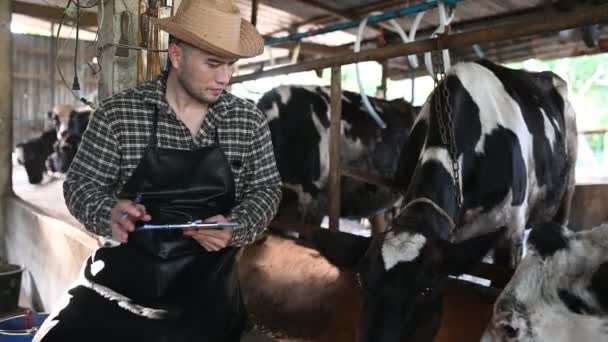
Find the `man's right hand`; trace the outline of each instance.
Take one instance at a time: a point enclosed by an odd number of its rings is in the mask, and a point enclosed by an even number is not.
[[[128,241],[128,234],[135,229],[135,223],[139,221],[148,222],[152,217],[146,212],[146,208],[140,204],[136,204],[132,201],[128,200],[119,200],[111,211],[111,226],[112,238],[117,241],[124,243]]]

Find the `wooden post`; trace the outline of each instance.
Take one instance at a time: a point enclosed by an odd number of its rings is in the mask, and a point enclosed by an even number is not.
[[[251,24],[255,27],[257,23],[257,18],[259,1],[257,0],[252,0],[251,19]]]
[[[11,77],[12,73],[11,62],[11,34],[10,30],[11,14],[11,1],[0,1],[0,88],[5,90],[4,96],[0,97],[0,258],[4,259],[6,257],[5,240],[5,236],[7,221],[7,202],[8,198],[12,193],[12,161],[11,157],[12,147],[12,133],[13,129],[12,112],[12,104]]]
[[[328,196],[329,202],[329,226],[331,231],[339,231],[340,205],[340,178],[341,174],[340,157],[341,127],[341,66],[333,66],[331,76],[331,92],[330,115],[330,133],[329,156],[330,167],[329,176],[329,192]]]
[[[137,55],[136,50],[129,50],[128,57],[115,56],[116,47],[112,45],[118,43],[121,35],[121,13],[126,10],[129,15],[129,34],[127,40],[127,45],[137,45],[137,37],[140,25],[138,13],[139,13],[139,0],[125,0],[123,1],[112,1],[104,2],[104,16],[99,35],[99,41],[98,46],[103,49],[99,61],[102,68],[100,75],[98,94],[100,100],[110,96],[115,93],[137,85]],[[98,11],[102,10],[98,7]]]

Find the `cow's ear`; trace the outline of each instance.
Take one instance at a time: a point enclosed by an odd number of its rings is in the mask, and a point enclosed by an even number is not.
[[[603,262],[597,269],[594,273],[591,279],[590,290],[593,292],[604,311],[608,311],[608,294],[606,290],[608,287],[608,262]]]
[[[447,247],[444,255],[442,267],[443,273],[453,275],[457,275],[467,271],[485,256],[488,252],[495,244],[504,231],[504,227],[496,231],[469,239],[459,243],[451,244]]]
[[[340,269],[349,270],[354,270],[370,245],[371,238],[356,235],[343,232],[332,232],[326,229],[317,229],[312,235],[312,244],[328,261]]]

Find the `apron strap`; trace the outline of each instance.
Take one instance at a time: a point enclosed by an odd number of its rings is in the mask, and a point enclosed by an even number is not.
[[[152,131],[149,138],[149,142],[147,147],[145,148],[148,149],[156,149],[157,145],[157,132],[159,112],[158,106],[156,106],[155,109],[154,114]]]

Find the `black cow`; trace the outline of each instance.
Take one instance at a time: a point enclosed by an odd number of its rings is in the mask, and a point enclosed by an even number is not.
[[[524,228],[529,225],[545,221],[566,222],[574,186],[574,172],[577,136],[574,112],[566,99],[566,83],[551,72],[533,73],[501,67],[486,61],[457,64],[450,70],[446,82],[455,130],[461,192],[456,191],[451,157],[441,138],[435,106],[438,92],[434,92],[423,108],[402,151],[399,168],[395,177],[404,191],[404,206],[387,234],[367,238],[321,230],[315,234],[314,241],[326,258],[337,266],[357,271],[366,295],[361,326],[362,341],[431,341],[440,322],[443,288],[448,275],[461,273],[480,260],[497,241],[509,241],[514,248],[513,263],[519,260]],[[457,195],[462,199],[462,211],[457,212]]]
[[[54,128],[46,131],[40,136],[18,144],[17,143],[16,150],[20,164],[21,162],[24,166],[28,177],[28,181],[32,184],[37,184],[41,183],[45,169],[45,162],[47,158],[53,151],[53,147],[57,139],[57,133]]]
[[[285,189],[283,199],[278,217],[293,217],[289,210],[297,205],[297,220],[319,225],[327,212],[327,183],[329,171],[329,124],[330,120],[329,107],[329,87],[280,86],[266,93],[259,101],[257,107],[268,117],[277,164]],[[384,130],[380,129],[364,108],[360,95],[345,90],[342,94],[342,127],[341,154],[342,162],[346,165],[374,175],[389,177],[395,172],[401,147],[407,138],[415,116],[415,111],[410,104],[402,100],[388,101],[370,98],[371,102],[388,127]],[[366,217],[381,213],[397,199],[397,194],[385,188],[367,184],[343,177],[341,189],[341,216],[357,218]]]

